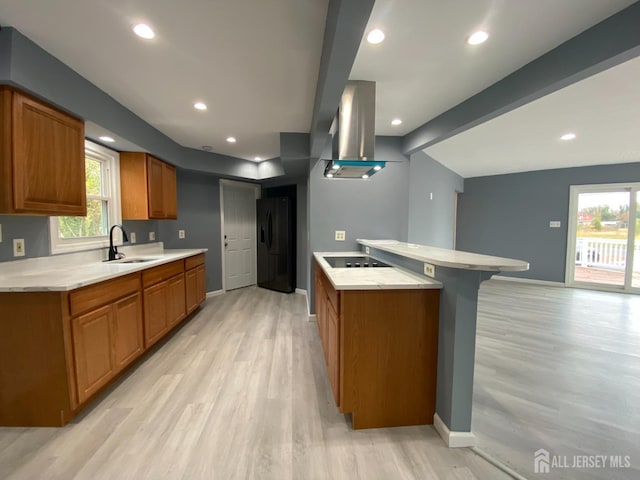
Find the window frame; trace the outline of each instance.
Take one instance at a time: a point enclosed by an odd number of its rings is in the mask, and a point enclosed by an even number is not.
[[[107,200],[109,217],[108,226],[114,224],[121,223],[120,170],[119,153],[89,140],[85,139],[85,157],[103,162],[103,172],[105,172],[104,187],[104,197],[98,197]],[[57,254],[103,248],[109,246],[109,235],[93,237],[65,238],[59,238],[59,223],[57,217],[49,217],[50,235],[50,254]],[[119,229],[114,232],[114,241],[121,242],[121,234]],[[94,195],[87,195],[87,198],[98,198]]]

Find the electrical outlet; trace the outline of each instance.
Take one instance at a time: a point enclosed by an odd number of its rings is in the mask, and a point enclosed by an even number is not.
[[[335,233],[335,241],[345,241],[346,233],[345,231],[340,231],[336,230]]]
[[[24,239],[14,239],[13,242],[13,251],[14,257],[18,257],[25,256],[25,246]]]
[[[549,223],[549,227],[552,228],[560,228],[561,226],[561,221],[550,221]]]
[[[368,255],[370,254],[370,249],[367,245],[365,248],[365,254]]]
[[[136,244],[136,234],[135,232],[131,232],[129,235],[130,243],[134,244],[135,242]]]
[[[179,239],[184,239],[185,237],[185,230],[179,230],[178,235]]]
[[[0,244],[2,241],[2,232],[1,223],[0,226]]]
[[[149,233],[149,241],[154,241],[156,237],[154,231],[150,232]]]
[[[436,277],[435,276],[435,266],[428,263],[424,263],[424,274],[432,278]]]

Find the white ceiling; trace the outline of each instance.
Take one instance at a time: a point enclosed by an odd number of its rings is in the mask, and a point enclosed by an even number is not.
[[[426,153],[463,177],[473,177],[536,170],[603,164],[640,162],[640,57],[631,60],[553,93],[432,146],[426,149]],[[569,131],[578,136],[572,141],[563,141],[558,138]]]
[[[192,0],[188,2],[148,0],[0,0],[0,24],[12,26],[113,97],[146,121],[182,145],[194,148],[210,145],[214,152],[252,160],[257,156],[268,158],[279,156],[279,132],[309,132],[323,39],[328,0],[232,0]],[[141,40],[132,33],[131,26],[139,21],[151,24],[157,37],[150,41]],[[210,108],[205,112],[196,111],[192,106],[195,101],[204,101]],[[237,144],[226,143],[227,136],[237,137]]]
[[[371,45],[363,40],[350,75],[351,80],[373,80],[377,81],[376,118],[376,132],[380,135],[404,135],[482,90],[567,40],[634,2],[630,0],[461,0],[452,1],[431,0],[376,0],[366,31],[379,27],[386,35],[384,42],[378,45]],[[489,40],[482,45],[469,46],[465,39],[474,31],[483,29],[491,34]],[[394,127],[390,123],[396,116],[404,121],[400,126]]]
[[[256,156],[267,158],[279,156],[279,132],[309,132],[319,66],[328,0],[191,0],[187,2],[148,0],[0,0],[0,24],[13,26],[165,134],[184,146],[198,148],[209,144],[214,152],[251,160]],[[404,135],[551,49],[630,4],[634,0],[459,0],[448,2],[438,0],[377,0],[368,26],[385,30],[387,39],[379,46],[361,45],[350,78],[377,81],[377,135]],[[481,176],[493,172],[488,154],[462,165],[446,159],[443,149],[438,155],[455,170]],[[131,25],[143,21],[152,25],[158,37],[147,43],[132,34]],[[482,27],[492,34],[487,43],[473,48],[464,43],[467,36]],[[205,101],[210,109],[201,113],[191,107],[195,101]],[[405,122],[399,127],[391,127],[390,120],[397,116]],[[236,145],[224,141],[229,134],[238,138]],[[454,151],[455,138],[443,143]]]

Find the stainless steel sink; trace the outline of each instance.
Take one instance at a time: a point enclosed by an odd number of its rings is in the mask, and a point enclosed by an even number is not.
[[[157,258],[151,257],[139,257],[137,258],[127,258],[108,262],[107,260],[107,263],[114,264],[127,264],[142,263],[157,260]]]

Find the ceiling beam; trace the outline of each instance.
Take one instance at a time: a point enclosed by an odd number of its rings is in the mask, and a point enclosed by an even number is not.
[[[310,134],[310,158],[319,158],[326,143],[331,124],[336,113],[341,96],[347,81],[370,16],[375,0],[329,0],[319,72],[316,88],[316,92]]]
[[[482,91],[424,124],[405,136],[403,142],[403,152],[408,155],[419,151],[521,106],[640,55],[640,2],[637,2],[569,40]]]

